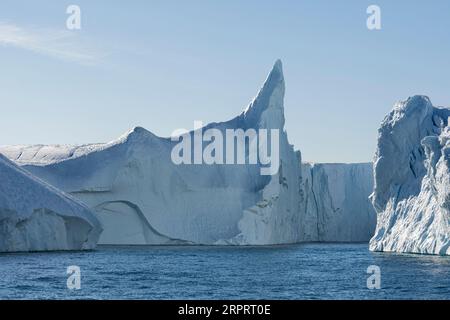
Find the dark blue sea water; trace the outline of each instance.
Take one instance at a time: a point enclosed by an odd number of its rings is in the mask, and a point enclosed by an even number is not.
[[[138,247],[99,247],[96,251],[68,253],[64,252],[19,254],[0,254],[0,299],[7,299],[293,299],[450,299],[450,258],[446,257],[376,253],[368,252],[368,244],[301,244],[297,245],[258,247],[163,247],[158,246]],[[66,271],[69,265],[79,266],[81,271],[81,290],[69,290],[66,285],[67,277]],[[381,289],[368,290],[367,285],[367,267],[375,264],[381,269]]]

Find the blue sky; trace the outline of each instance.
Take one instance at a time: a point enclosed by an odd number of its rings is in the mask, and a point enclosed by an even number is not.
[[[43,1],[1,0],[0,8],[0,144],[59,143],[82,143],[110,141],[137,124],[159,135],[167,136],[177,128],[192,128],[194,120],[206,122],[228,120],[241,112],[256,94],[276,59],[282,58],[286,81],[285,116],[290,142],[300,149],[305,160],[321,162],[350,162],[371,161],[375,150],[378,126],[394,103],[415,94],[427,94],[435,105],[450,106],[450,2],[446,0],[422,1],[372,1],[358,0],[336,1],[263,1],[259,0],[203,1],[90,1]],[[371,3],[381,7],[382,30],[370,32],[366,27],[366,9]],[[81,7],[82,30],[66,30],[66,7],[75,3]]]

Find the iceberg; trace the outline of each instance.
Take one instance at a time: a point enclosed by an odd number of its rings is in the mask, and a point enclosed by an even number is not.
[[[415,96],[396,104],[393,109],[384,119],[379,130],[378,144],[374,164],[374,190],[371,198],[378,215],[376,232],[370,243],[370,250],[377,251],[445,255],[450,255],[450,130],[449,125],[450,109],[433,106],[428,97],[424,96]]]
[[[301,194],[302,211],[305,212],[303,223],[303,241],[334,242],[368,242],[374,233],[376,225],[376,213],[369,199],[373,186],[372,163],[302,163]]]
[[[75,199],[35,177],[0,154],[0,252],[44,251],[55,250],[83,250],[95,248],[102,229],[99,222],[90,209]]]
[[[240,115],[226,122],[214,123],[187,133],[191,135],[212,129],[222,133],[230,129],[278,130],[279,162],[273,175],[260,174],[265,167],[261,164],[175,164],[170,157],[177,142],[170,138],[159,137],[140,127],[136,127],[118,139],[108,143],[76,146],[1,146],[0,151],[38,177],[80,199],[95,212],[104,229],[99,244],[185,244],[263,245],[296,243],[306,241],[368,241],[373,234],[375,214],[368,197],[372,189],[372,168],[370,164],[340,165],[317,164],[312,166],[301,164],[301,153],[290,146],[284,126],[284,99],[285,85],[281,61],[277,61],[256,97]],[[251,156],[247,151],[246,160]]]

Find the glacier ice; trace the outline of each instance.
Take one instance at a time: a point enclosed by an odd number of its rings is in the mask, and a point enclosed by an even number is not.
[[[35,177],[0,154],[0,252],[42,251],[53,250],[74,250],[91,249],[95,247],[102,229],[99,222],[90,209],[76,200]]]
[[[302,225],[303,231],[303,241],[338,242],[366,242],[373,236],[376,224],[376,213],[369,199],[373,186],[372,163],[355,163],[351,164],[339,163],[302,163],[301,190],[301,212],[305,213]]]
[[[96,212],[104,227],[99,243],[116,244],[169,244],[183,242],[205,244],[229,242],[264,244],[298,242],[299,217],[298,210],[298,179],[300,167],[297,156],[288,142],[284,126],[284,111],[283,107],[284,83],[281,62],[278,61],[257,96],[245,111],[230,121],[210,124],[203,129],[214,127],[222,131],[229,128],[280,129],[280,170],[275,176],[261,176],[259,165],[175,165],[171,160],[171,150],[176,143],[167,138],[159,138],[143,128],[137,127],[115,141],[105,144],[74,147],[66,146],[38,146],[10,148],[3,152],[26,167],[29,171],[55,186],[74,195],[86,203]],[[265,229],[248,228],[241,221],[244,210],[251,209],[252,205],[268,201],[266,208],[267,216],[255,214],[263,225],[268,225]]]
[[[370,250],[379,251],[450,255],[450,129],[449,125],[450,109],[433,106],[427,96],[415,96],[397,104],[394,108],[384,119],[379,130],[378,144],[374,164],[374,190],[372,196],[372,202],[378,214],[376,233],[370,242]]]
[[[171,160],[171,151],[176,143],[169,138],[161,138],[142,128],[136,127],[118,139],[108,143],[77,146],[17,146],[1,147],[0,151],[45,181],[81,199],[96,213],[104,228],[99,244],[176,244],[180,243],[253,245],[295,243],[305,241],[368,241],[373,233],[375,214],[368,199],[372,186],[371,164],[340,165],[324,164],[301,164],[301,154],[290,146],[284,126],[284,108],[283,103],[285,86],[281,62],[277,61],[260,91],[251,104],[238,116],[229,121],[209,124],[203,130],[214,128],[223,132],[227,129],[279,129],[279,167],[276,175],[268,176],[260,174],[261,165],[175,165]]]

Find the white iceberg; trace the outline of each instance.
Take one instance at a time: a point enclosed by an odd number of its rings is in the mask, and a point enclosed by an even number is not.
[[[450,130],[449,125],[450,109],[433,107],[428,97],[423,96],[415,96],[397,104],[384,120],[379,131],[378,145],[374,165],[374,191],[371,199],[378,214],[377,228],[374,236],[370,242],[370,249],[374,251],[383,251],[430,254],[450,255]]]
[[[311,170],[305,170],[301,163],[301,156],[289,143],[284,127],[284,108],[283,103],[285,86],[281,62],[277,61],[263,86],[255,99],[240,115],[226,122],[208,124],[202,131],[213,128],[223,132],[227,129],[279,129],[279,165],[276,175],[261,175],[261,165],[176,165],[171,160],[171,152],[175,144],[171,139],[158,137],[143,128],[136,127],[117,140],[109,143],[78,146],[19,146],[1,147],[0,151],[36,175],[55,186],[79,198],[95,211],[104,228],[99,244],[171,244],[184,243],[207,244],[281,244],[308,241],[368,241],[373,232],[375,215],[367,199],[372,188],[371,165],[316,166]],[[317,172],[312,179],[302,179],[303,175],[311,176],[311,172]],[[321,203],[313,205],[312,200]],[[354,198],[356,202],[352,208]]]
[[[90,209],[76,200],[35,177],[0,154],[0,252],[42,251],[55,250],[76,250],[91,249],[95,247],[102,229],[99,222]]]

